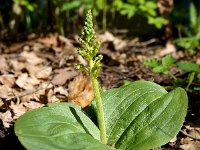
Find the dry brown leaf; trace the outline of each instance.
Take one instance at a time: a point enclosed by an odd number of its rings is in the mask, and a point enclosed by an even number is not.
[[[42,38],[41,38],[37,40],[46,46],[52,48],[52,47],[57,45],[57,35],[49,35],[49,36]]]
[[[54,88],[54,94],[58,93],[66,96],[68,95],[68,93],[67,89],[61,86]]]
[[[111,33],[107,31],[103,34],[101,35],[96,36],[98,37],[96,38],[99,39],[102,43],[105,42],[113,42],[115,50],[119,51],[124,49],[127,45],[127,41],[125,40],[119,39],[121,38],[116,37]]]
[[[47,80],[52,72],[52,67],[45,67],[43,68],[36,73],[35,72],[35,76],[39,79]]]
[[[176,52],[176,48],[175,45],[169,42],[168,42],[165,47],[164,49],[160,50],[158,50],[160,51],[156,54],[161,57],[166,55],[172,53]]]
[[[55,75],[53,79],[52,78],[52,83],[55,85],[63,85],[67,82],[66,81],[71,79],[75,76],[77,75],[77,71],[73,70],[75,69],[67,68],[63,68],[65,69],[61,69],[55,70]]]
[[[36,65],[28,63],[25,63],[26,67],[25,67],[29,74],[35,76],[35,74],[41,70],[42,70],[43,66],[44,65]]]
[[[25,51],[21,53],[21,57],[25,59],[26,61],[27,62],[31,64],[36,65],[41,64],[44,60],[40,58],[33,52],[27,52]]]
[[[0,112],[0,118],[2,121],[5,128],[9,128],[11,125],[13,121],[12,115],[10,111],[11,110],[8,110],[5,112],[4,113]]]
[[[21,73],[20,71],[25,68],[25,63],[20,62],[17,60],[11,59],[13,60],[10,60],[11,65],[15,72],[16,74],[16,72],[20,72]]]
[[[35,78],[31,77],[29,77],[27,73],[24,73],[20,75],[16,81],[16,84],[20,87],[27,90],[31,90],[34,89],[34,85],[37,85],[41,82]]]
[[[15,84],[15,80],[16,82],[14,75],[8,74],[6,75],[1,75],[0,78],[0,82],[7,87],[11,87],[10,88],[14,86]]]
[[[183,131],[185,132],[191,136],[197,139],[200,139],[200,128],[196,127],[186,126],[184,127],[188,130]]]
[[[70,48],[68,47],[72,48],[71,51],[75,50],[74,49],[74,47],[71,41],[67,38],[63,36],[59,35],[57,39],[58,43],[60,43],[60,46],[65,47],[67,47]]]
[[[83,108],[90,104],[91,102],[94,98],[94,93],[91,80],[88,76],[78,75],[71,83],[70,81],[68,88],[69,88],[68,101],[72,103],[74,103],[82,107]]]
[[[112,33],[111,33],[107,31],[103,34],[97,35],[97,39],[101,41],[101,42],[114,41],[115,38]]]
[[[23,105],[29,110],[30,110],[42,107],[43,106],[45,105],[35,101],[27,101],[29,102],[24,102]]]
[[[49,104],[50,103],[54,103],[62,101],[54,95],[52,95],[51,98],[48,99]]]
[[[8,64],[4,55],[1,55],[0,58],[0,62],[1,66],[0,64],[0,70],[2,73],[6,73],[9,69]]]
[[[0,98],[6,98],[6,99],[10,98],[10,95],[12,95],[12,89],[7,87],[8,86],[2,85],[0,85]]]
[[[194,139],[187,137],[186,138],[182,138],[180,142],[180,143],[184,145],[185,144],[187,144]]]
[[[40,51],[40,50],[45,48],[45,47],[42,43],[34,42],[34,44],[33,44],[31,49],[33,50],[31,51],[36,51],[34,52]]]
[[[46,90],[49,90],[54,87],[53,86],[50,82],[42,82],[37,89],[27,90],[26,90],[22,92],[18,93],[19,94],[15,96],[18,96],[20,99],[20,101],[25,102],[30,100],[33,99],[37,101],[41,101],[40,100],[41,95],[46,95],[46,93],[47,95]]]
[[[184,150],[200,150],[200,141],[191,141],[187,144],[181,145],[180,148]]]
[[[18,118],[26,112],[27,112],[27,110],[23,105],[23,103],[21,103],[18,105],[17,105],[13,102],[11,100],[11,104],[10,107],[12,110],[14,114],[14,115],[13,119],[17,119]]]

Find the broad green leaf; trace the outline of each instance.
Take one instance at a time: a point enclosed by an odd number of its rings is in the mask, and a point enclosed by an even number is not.
[[[186,61],[182,61],[177,63],[178,68],[182,70],[189,71],[200,72],[200,66],[197,64],[192,62]]]
[[[164,67],[168,67],[174,64],[174,58],[170,55],[166,55],[166,56],[162,58],[162,64]]]
[[[157,73],[161,73],[168,74],[169,71],[168,71],[166,67],[160,66],[153,68],[153,72]]]
[[[108,140],[108,144],[113,144],[114,142],[117,148],[121,148],[125,150],[147,150],[162,145],[166,143],[176,135],[180,129],[184,120],[187,110],[187,97],[186,93],[182,88],[178,88],[168,93],[164,88],[152,82],[146,81],[141,80],[116,89],[109,90],[102,94],[103,104],[105,116],[105,120]]]
[[[71,104],[65,103],[59,103],[55,104],[52,104],[47,107],[39,108],[26,113],[17,120],[15,126],[15,132],[19,139],[22,144],[29,150],[40,150],[38,149],[47,150],[73,150],[77,149],[92,150],[96,149],[100,150],[104,150],[111,149],[106,146],[102,144],[98,141],[99,139],[99,130],[87,116],[81,111],[80,107],[75,106]]]
[[[155,67],[160,66],[160,62],[157,58],[154,58],[144,61],[144,65],[151,67]]]

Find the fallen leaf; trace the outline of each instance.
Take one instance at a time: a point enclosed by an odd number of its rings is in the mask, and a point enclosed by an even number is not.
[[[187,144],[194,139],[187,137],[186,138],[182,138],[180,142],[180,143],[184,145],[185,144]]]
[[[187,144],[181,145],[180,148],[184,150],[200,150],[200,141],[191,141]]]
[[[8,64],[4,55],[1,55],[0,58],[0,65],[1,63],[0,68],[0,72],[4,73],[8,73],[7,72],[9,69]]]
[[[75,76],[77,75],[77,71],[73,70],[75,69],[69,68],[63,68],[65,69],[61,69],[55,70],[55,75],[52,80],[52,83],[55,85],[63,85],[67,82],[66,81],[71,79]]]
[[[2,121],[5,128],[9,128],[11,125],[13,121],[12,115],[10,111],[11,110],[8,110],[5,112],[4,113],[0,112],[0,118]]]
[[[127,41],[125,40],[119,39],[121,38],[116,37],[111,33],[107,31],[103,34],[101,35],[96,36],[98,37],[96,38],[99,39],[102,43],[105,42],[113,42],[114,46],[114,50],[115,50],[119,51],[124,49],[127,45]]]
[[[18,95],[15,95],[19,97],[20,101],[24,102],[29,101],[32,99],[37,100],[35,101],[40,101],[40,97],[43,95],[47,95],[46,91],[47,91],[53,88],[53,85],[49,82],[42,82],[37,88],[37,89],[26,90],[22,92],[18,93]]]
[[[31,64],[37,65],[42,63],[44,60],[40,58],[33,52],[27,52],[25,51],[21,53],[21,57],[25,59],[26,61],[27,62]]]
[[[27,112],[27,110],[23,105],[23,103],[21,103],[18,105],[17,105],[13,102],[11,100],[11,104],[10,107],[12,110],[14,114],[13,119],[17,119],[18,118],[22,115]]]
[[[51,35],[53,34],[49,35],[46,37],[38,39],[38,41],[45,45],[46,46],[51,48],[57,45],[57,35]]]
[[[15,72],[16,74],[16,72],[20,72],[21,74],[21,70],[25,68],[25,63],[20,62],[17,60],[13,60],[15,59],[11,60],[10,61],[11,65],[13,69]]]
[[[48,99],[48,103],[54,103],[62,101],[54,95],[52,96],[50,96],[52,97]]]
[[[43,66],[44,65],[36,65],[28,63],[25,63],[26,67],[25,67],[29,74],[33,76],[35,76],[35,74],[42,70]]]
[[[188,133],[186,134],[188,134],[193,137],[199,139],[200,139],[200,128],[196,127],[185,126],[187,130],[184,131]]]
[[[26,101],[28,102],[24,102],[23,105],[29,110],[30,110],[42,107],[43,106],[45,105],[35,101]]]
[[[24,73],[20,75],[16,81],[16,84],[20,87],[27,90],[31,90],[34,89],[34,85],[37,85],[41,82],[35,78],[31,77],[29,77],[27,73]]]
[[[12,89],[7,87],[7,86],[4,85],[0,85],[0,98],[3,98],[8,99],[12,97],[10,97],[12,94]]]
[[[15,80],[16,82],[14,75],[8,74],[6,75],[1,75],[0,78],[0,82],[7,87],[11,87],[10,88],[14,86],[15,84]]]
[[[161,57],[166,55],[169,54],[176,52],[176,48],[175,45],[169,42],[168,42],[165,47],[164,49],[160,50],[158,50],[160,51],[156,54]]]
[[[90,104],[91,102],[94,98],[94,93],[91,80],[88,76],[78,75],[73,81],[69,83],[68,88],[69,89],[68,100],[69,102],[74,103],[82,107],[83,108]]]
[[[56,94],[57,93],[67,96],[68,94],[68,93],[67,89],[61,86],[54,88],[54,93]]]
[[[47,80],[52,72],[52,67],[45,67],[43,68],[36,73],[35,76],[39,79]]]

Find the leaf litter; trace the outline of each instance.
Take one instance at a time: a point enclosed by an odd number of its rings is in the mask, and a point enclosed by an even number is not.
[[[77,55],[76,48],[79,45],[77,36],[71,39],[66,38],[57,34],[51,34],[47,36],[19,43],[14,43],[9,46],[3,43],[0,43],[0,49],[2,53],[0,57],[0,136],[4,142],[6,137],[13,136],[16,143],[20,145],[15,135],[7,133],[13,126],[15,120],[28,111],[37,108],[45,106],[45,104],[66,101],[80,105],[83,108],[90,104],[94,97],[91,81],[88,77],[80,73],[74,69],[75,64],[80,63],[87,65],[85,61],[81,57]],[[100,50],[100,52],[104,57],[102,61],[102,71],[101,69],[99,80],[102,86],[102,90],[117,87],[124,85],[125,81],[134,81],[140,79],[152,80],[163,85],[170,84],[171,80],[168,76],[164,75],[156,74],[143,65],[143,62],[147,59],[154,57],[160,57],[170,53],[178,59],[194,60],[198,63],[200,54],[193,57],[189,57],[184,53],[176,49],[173,44],[168,43],[164,46],[160,44],[157,39],[152,39],[148,41],[142,42],[137,38],[129,39],[116,36],[109,32],[97,35],[97,37],[102,43]],[[199,140],[190,137],[199,137],[199,125],[192,124],[188,127],[184,125],[182,131],[187,134],[180,133],[167,144],[157,150],[175,149],[180,148],[184,150],[194,150],[199,149]],[[198,116],[199,112],[193,111],[193,106],[189,106],[191,111],[188,115],[189,119],[193,113]],[[9,145],[0,142],[0,147],[4,149],[9,148]],[[195,122],[198,117],[196,117],[191,121]],[[186,124],[192,123],[190,121],[186,121]]]

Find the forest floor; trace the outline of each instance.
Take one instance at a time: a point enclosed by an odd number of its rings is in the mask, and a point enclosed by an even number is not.
[[[48,103],[53,103],[63,101],[68,101],[84,105],[84,100],[89,101],[82,96],[80,101],[73,101],[74,98],[80,97],[83,91],[86,95],[93,95],[91,90],[88,86],[89,82],[80,72],[75,69],[75,65],[79,63],[86,64],[86,63],[77,53],[77,49],[80,45],[78,41],[78,37],[66,38],[56,34],[52,34],[45,37],[35,38],[19,43],[0,43],[0,130],[0,150],[24,150],[14,133],[13,127],[16,120],[20,116],[30,110],[41,107]],[[171,54],[175,57],[176,61],[183,60],[188,60],[200,64],[200,52],[193,56],[189,55],[185,52],[177,49],[173,44],[169,43],[165,45],[160,44],[159,39],[154,39],[144,42],[140,42],[138,38],[130,39],[126,39],[113,36],[111,33],[107,32],[104,34],[100,34],[96,37],[102,42],[100,52],[103,56],[102,65],[102,69],[100,73],[99,80],[103,90],[121,86],[127,81],[135,81],[140,79],[151,80],[163,86],[168,86],[172,85],[173,79],[166,75],[153,73],[150,69],[144,66],[143,62],[148,59],[154,57],[160,58],[167,54]],[[188,113],[181,132],[168,143],[162,147],[155,149],[158,150],[183,149],[184,150],[200,150],[200,94],[198,93],[188,92],[189,102]],[[185,78],[188,72],[184,72],[177,69],[175,65],[170,68],[173,74],[177,77]],[[79,84],[84,83],[84,87]],[[90,101],[94,98],[91,96]]]

